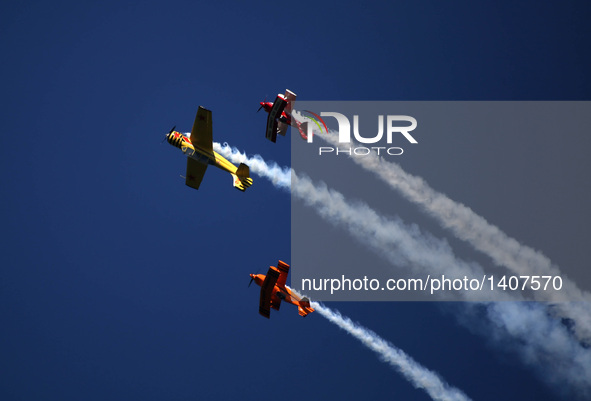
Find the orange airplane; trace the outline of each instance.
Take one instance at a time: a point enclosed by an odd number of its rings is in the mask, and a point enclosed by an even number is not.
[[[304,317],[315,310],[311,308],[309,299],[306,297],[300,299],[292,290],[285,285],[290,266],[279,259],[278,267],[270,266],[267,275],[259,274],[250,274],[251,279],[249,286],[255,281],[257,285],[261,286],[259,313],[266,318],[270,318],[270,307],[278,311],[282,300],[297,306],[299,314]]]

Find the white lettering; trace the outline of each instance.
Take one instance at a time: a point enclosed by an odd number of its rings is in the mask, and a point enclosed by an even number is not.
[[[361,143],[376,143],[380,141],[383,135],[383,115],[378,115],[378,133],[375,137],[371,138],[366,138],[362,137],[359,133],[358,127],[359,123],[358,121],[359,117],[358,115],[353,115],[353,130],[355,138]]]
[[[332,117],[336,118],[339,126],[339,143],[351,143],[350,124],[348,118],[344,115],[340,113],[332,112],[322,112],[319,114],[323,117]]]
[[[394,132],[398,132],[404,135],[404,136],[409,142],[414,144],[418,143],[408,132],[413,130],[417,127],[417,123],[416,119],[410,116],[394,115],[388,115],[387,120],[387,139],[388,143],[392,143],[392,135]],[[404,121],[412,123],[407,127],[395,127],[391,125],[395,121]]]

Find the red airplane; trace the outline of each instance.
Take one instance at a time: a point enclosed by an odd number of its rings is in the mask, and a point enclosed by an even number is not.
[[[286,90],[285,95],[278,94],[274,102],[260,102],[261,107],[258,110],[259,112],[262,107],[269,113],[267,121],[266,132],[266,138],[275,143],[277,134],[284,136],[286,135],[288,125],[290,125],[297,128],[304,139],[307,139],[306,130],[306,123],[301,123],[292,117],[293,104],[296,98],[296,94],[287,89]]]
[[[262,274],[250,274],[251,279],[249,286],[255,281],[257,285],[261,286],[259,312],[263,317],[270,318],[270,309],[279,310],[280,306],[282,300],[297,306],[299,314],[304,317],[315,310],[311,308],[309,299],[306,297],[300,299],[290,288],[285,285],[290,266],[279,259],[277,268],[271,265],[266,276]]]

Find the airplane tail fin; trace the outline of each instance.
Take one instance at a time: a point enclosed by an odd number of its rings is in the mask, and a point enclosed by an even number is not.
[[[246,164],[242,163],[241,163],[238,168],[236,172],[236,175],[240,178],[248,178],[249,176],[249,168]]]
[[[296,122],[297,127],[301,137],[305,140],[309,139],[308,138],[308,124],[310,123],[306,122],[300,123],[301,122]]]
[[[315,311],[310,305],[310,301],[306,296],[299,301],[298,310],[300,316],[304,317],[311,313]]]
[[[234,187],[242,191],[244,191],[253,184],[253,180],[249,175],[249,168],[245,163],[241,163],[238,168],[235,174],[232,174],[233,178],[233,183]]]

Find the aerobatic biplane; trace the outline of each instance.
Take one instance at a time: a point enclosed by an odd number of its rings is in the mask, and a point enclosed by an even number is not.
[[[266,138],[276,143],[277,134],[284,136],[286,135],[288,125],[298,128],[303,138],[307,138],[305,130],[306,130],[305,123],[301,123],[292,117],[293,104],[294,104],[297,95],[288,89],[286,89],[285,95],[278,94],[274,102],[260,102],[259,112],[262,107],[269,113],[267,120],[266,133]]]
[[[249,167],[242,163],[237,167],[213,150],[212,127],[212,115],[211,111],[199,106],[191,132],[188,136],[173,130],[177,127],[173,127],[166,136],[166,140],[172,145],[181,149],[183,153],[187,156],[187,167],[185,181],[186,185],[198,190],[208,165],[213,165],[231,174],[233,179],[233,183],[234,187],[242,191],[251,186],[253,182],[249,175]]]
[[[304,317],[315,310],[310,306],[310,302],[307,297],[299,298],[291,289],[286,286],[286,281],[290,266],[279,259],[277,268],[271,265],[266,275],[262,274],[250,274],[251,279],[249,285],[254,281],[257,285],[261,286],[259,312],[263,317],[270,318],[270,309],[279,310],[282,300],[297,306],[299,314]]]

